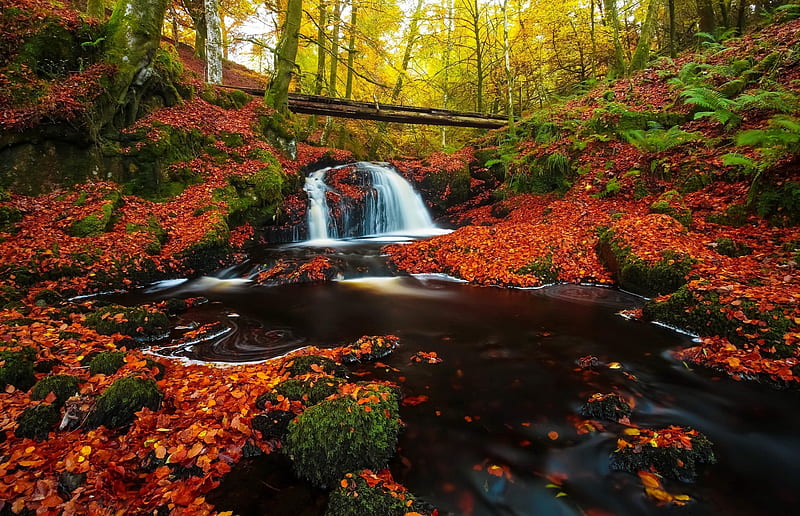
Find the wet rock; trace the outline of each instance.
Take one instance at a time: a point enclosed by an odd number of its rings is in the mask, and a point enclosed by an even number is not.
[[[401,425],[398,413],[398,398],[395,391],[385,386],[377,385],[354,385],[351,392],[335,398],[329,399],[307,409],[290,423],[284,445],[284,450],[291,459],[296,473],[316,485],[330,486],[341,480],[347,472],[365,469],[379,470],[385,467],[390,457],[394,454]]]
[[[342,272],[341,264],[336,263],[331,258],[324,256],[318,256],[310,260],[301,262],[281,259],[269,269],[258,273],[252,279],[257,283],[263,285],[274,286],[305,283],[319,283],[333,280]]]
[[[41,400],[46,398],[51,391],[56,396],[55,405],[59,407],[63,405],[69,398],[78,393],[80,381],[77,377],[69,375],[54,375],[43,378],[35,384],[31,392],[30,398],[33,400]]]
[[[160,406],[163,395],[152,379],[141,378],[136,376],[130,376],[116,380],[99,398],[87,420],[87,426],[92,429],[102,425],[108,428],[118,428],[132,423],[135,418],[135,413],[146,407],[152,410],[157,410]]]
[[[619,421],[631,415],[631,407],[629,403],[617,394],[610,394],[594,393],[580,409],[580,414],[584,417],[595,419],[614,421]]]
[[[265,413],[257,415],[252,419],[252,427],[256,430],[260,431],[263,439],[283,439],[286,434],[289,423],[297,416],[292,411],[276,410],[272,410]]]
[[[58,486],[60,491],[66,495],[70,495],[75,490],[83,485],[86,479],[86,473],[75,473],[64,471],[59,476]]]
[[[711,443],[706,436],[694,429],[672,426],[667,428],[656,430],[629,428],[617,442],[618,448],[610,455],[610,466],[612,470],[634,473],[641,470],[649,471],[652,466],[659,475],[686,482],[693,482],[698,474],[699,464],[712,464],[716,462]]]
[[[39,404],[27,408],[22,412],[17,420],[17,427],[13,435],[19,438],[29,438],[41,441],[47,439],[49,433],[56,425],[60,419],[60,415],[58,410],[55,406],[48,404]]]
[[[392,335],[386,335],[384,336],[363,336],[353,343],[348,348],[342,355],[342,362],[351,363],[366,361],[377,360],[389,355],[399,344],[399,337]]]

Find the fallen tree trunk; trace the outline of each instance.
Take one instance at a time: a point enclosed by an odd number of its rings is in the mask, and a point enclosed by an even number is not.
[[[411,106],[400,106],[385,104],[364,102],[310,95],[289,93],[288,106],[293,113],[322,115],[336,117],[414,124],[484,128],[499,128],[508,124],[508,118],[504,115],[487,114]],[[251,88],[228,86],[222,86],[233,89],[238,89],[257,96],[263,95],[263,90]]]

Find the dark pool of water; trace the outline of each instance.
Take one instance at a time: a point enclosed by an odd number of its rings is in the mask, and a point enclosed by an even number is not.
[[[610,288],[557,286],[536,290],[513,290],[474,286],[433,278],[402,277],[346,281],[320,285],[265,287],[207,279],[125,296],[127,301],[203,294],[212,301],[183,315],[183,322],[221,320],[234,330],[221,340],[178,353],[192,358],[235,362],[276,356],[303,345],[334,346],[349,343],[363,335],[395,333],[402,340],[399,349],[380,366],[362,365],[374,378],[398,381],[406,396],[428,396],[428,401],[400,410],[406,425],[393,468],[397,480],[447,513],[480,515],[681,514],[796,514],[800,496],[800,419],[797,394],[716,377],[705,371],[693,371],[671,357],[669,349],[691,344],[690,338],[659,326],[626,320],[615,313],[639,305],[641,300]],[[705,469],[695,484],[665,481],[668,491],[689,494],[693,500],[687,507],[658,507],[645,497],[637,476],[608,470],[608,458],[623,427],[608,422],[605,431],[579,436],[572,422],[582,402],[595,392],[616,392],[637,399],[631,422],[652,429],[673,424],[696,427],[712,439],[718,463]],[[240,514],[321,514],[324,495],[287,480],[268,480],[279,468],[248,460],[240,467],[246,469],[210,497],[220,510],[234,510]],[[444,361],[437,365],[414,363],[409,358],[418,351],[436,352]],[[588,355],[595,355],[601,364],[593,370],[580,370],[575,360]],[[333,252],[378,257],[377,245]],[[510,475],[497,478],[486,471],[490,464],[504,468]],[[602,365],[619,361],[619,370]]]

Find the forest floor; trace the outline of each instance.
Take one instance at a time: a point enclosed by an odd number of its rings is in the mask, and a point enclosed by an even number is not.
[[[700,335],[698,346],[676,352],[682,359],[723,371],[734,379],[760,380],[782,388],[800,383],[800,274],[797,269],[800,252],[798,155],[789,153],[767,163],[763,148],[736,143],[740,132],[772,128],[781,106],[763,105],[727,111],[740,118],[735,127],[712,117],[697,117],[674,80],[719,88],[753,71],[742,91],[800,92],[799,22],[789,22],[698,55],[688,55],[597,90],[519,124],[514,135],[496,130],[462,151],[394,164],[427,194],[429,204],[458,229],[448,235],[385,249],[394,265],[405,272],[443,272],[483,286],[529,287],[559,282],[617,285],[653,297],[641,316],[679,326]],[[155,365],[141,349],[147,324],[129,329],[127,335],[105,332],[91,317],[102,307],[93,300],[74,297],[214,268],[248,246],[264,242],[258,227],[232,218],[238,197],[221,197],[219,191],[262,174],[266,155],[278,157],[284,221],[302,219],[305,202],[300,188],[302,173],[310,164],[353,161],[347,151],[298,144],[296,159],[290,159],[266,143],[255,128],[264,110],[259,98],[238,107],[222,107],[197,96],[177,106],[158,109],[129,129],[138,135],[128,152],[151,148],[171,134],[196,132],[207,144],[196,156],[169,164],[172,171],[191,170],[194,178],[181,192],[166,199],[146,200],[111,182],[92,181],[33,196],[1,192],[0,291],[3,354],[34,350],[32,381],[54,374],[78,377],[83,400],[94,399],[116,381],[132,374],[156,380],[164,400],[159,410],[141,409],[125,432],[103,426],[51,432],[44,440],[15,437],[21,414],[35,403],[30,382],[6,379],[0,399],[0,511],[35,511],[40,514],[214,513],[204,497],[242,456],[249,445],[271,453],[277,442],[259,439],[250,421],[259,413],[255,400],[287,378],[294,355],[264,363],[221,367],[160,360]],[[733,151],[763,161],[755,202],[749,199],[754,174],[724,163],[724,155]],[[93,356],[108,351],[124,351],[124,361],[116,372],[92,374],[86,364]],[[210,264],[190,259],[211,240],[225,251]],[[227,83],[249,87],[256,78],[228,67]],[[682,133],[665,149],[656,140],[669,138],[667,120],[675,120]],[[339,360],[346,348],[301,350]],[[306,408],[303,402],[282,399],[280,408],[298,413]],[[306,279],[325,279],[319,270],[306,270]],[[198,64],[179,49],[189,71]],[[169,312],[166,304],[147,307],[148,311]],[[20,120],[7,118],[3,129],[10,130]],[[66,490],[64,484],[79,476],[77,487]],[[102,226],[100,231],[82,232],[86,225]],[[2,355],[2,367],[9,367],[12,355]],[[661,130],[648,122],[661,121]]]

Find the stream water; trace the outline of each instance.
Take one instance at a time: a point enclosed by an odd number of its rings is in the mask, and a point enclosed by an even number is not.
[[[616,312],[641,305],[641,299],[610,288],[558,285],[531,291],[472,286],[441,276],[393,276],[379,251],[386,242],[408,239],[397,235],[328,242],[324,246],[299,244],[266,247],[247,262],[209,278],[161,283],[116,297],[125,303],[201,295],[212,301],[182,314],[180,324],[220,321],[230,330],[216,339],[171,351],[175,355],[203,361],[234,362],[255,361],[277,356],[307,345],[330,347],[351,343],[362,335],[394,334],[400,336],[400,348],[377,364],[363,364],[354,373],[398,382],[405,396],[424,402],[400,409],[406,425],[392,469],[397,480],[447,514],[482,515],[796,514],[800,496],[800,419],[797,394],[717,377],[704,370],[693,371],[671,357],[670,349],[691,344],[691,338],[663,327],[626,320]],[[705,468],[696,483],[664,482],[669,492],[689,494],[693,500],[685,507],[659,507],[646,498],[637,476],[609,470],[609,456],[623,427],[604,422],[605,430],[579,436],[574,424],[580,405],[594,392],[616,392],[636,400],[631,422],[651,429],[675,424],[697,428],[712,440],[718,463]],[[323,515],[325,494],[285,475],[289,468],[279,456],[244,460],[208,499],[220,509],[240,514]],[[258,286],[246,279],[253,270],[281,259],[305,259],[320,254],[347,263],[338,281],[312,285]],[[436,352],[444,361],[437,364],[413,363],[409,357],[420,351]],[[599,364],[591,369],[579,368],[579,357],[596,356]],[[497,477],[488,472],[490,466],[499,466],[507,473]],[[620,369],[606,367],[618,361]]]

